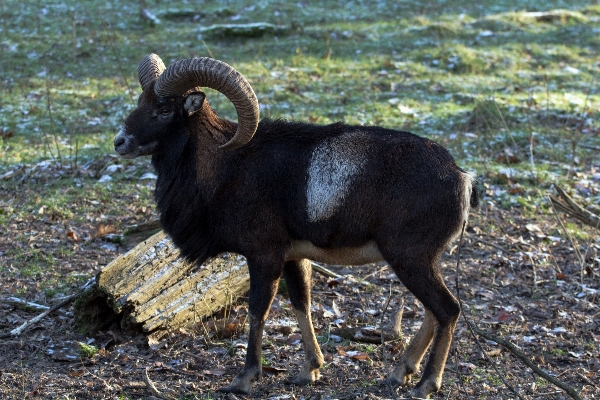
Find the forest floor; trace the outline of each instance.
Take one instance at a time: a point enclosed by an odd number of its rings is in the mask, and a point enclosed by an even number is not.
[[[583,278],[570,240],[551,234],[560,230],[556,217],[549,215],[543,220],[526,215],[518,208],[493,207],[494,190],[488,189],[481,207],[472,211],[471,220],[463,241],[458,283],[466,317],[482,329],[511,341],[544,371],[575,388],[583,398],[600,398],[600,354],[598,259],[600,243],[589,241]],[[76,332],[70,305],[45,318],[19,336],[0,340],[0,389],[3,398],[152,398],[143,376],[147,373],[160,392],[183,398],[215,399],[230,398],[215,391],[226,385],[243,364],[247,337],[243,324],[247,311],[244,297],[227,309],[229,330],[215,332],[210,321],[172,333],[149,345],[146,336],[121,329],[116,323],[89,337]],[[303,356],[299,333],[289,301],[280,293],[270,311],[263,346],[264,378],[255,384],[250,399],[380,399],[407,396],[407,387],[393,392],[381,382],[421,323],[424,311],[384,264],[352,267],[329,266],[347,279],[331,279],[313,271],[313,317],[325,359],[321,381],[303,388],[289,384],[289,378],[299,371]],[[54,300],[76,291],[82,280],[77,276],[88,277],[134,244],[118,245],[108,240],[115,227],[97,221],[77,226],[43,213],[12,221],[0,234],[0,244],[6,253],[15,248],[60,258],[60,269],[52,273],[71,278],[60,293],[51,293]],[[469,399],[474,398],[507,399],[516,397],[500,382],[501,375],[525,398],[566,398],[564,392],[542,379],[506,350],[480,336],[479,340],[492,361],[485,359],[461,317],[457,327],[441,390],[433,398]],[[385,324],[403,301],[406,316],[402,325],[404,341],[382,345],[349,341],[335,334],[337,329],[352,326],[380,326],[382,315]],[[0,279],[0,293],[13,294],[25,300],[43,305],[49,302],[47,291],[39,290],[50,274],[15,275]],[[4,331],[14,328],[41,312],[4,302],[0,304],[0,328]],[[445,255],[441,269],[450,289],[455,292],[457,242]],[[120,222],[124,225],[156,218],[152,210],[138,210],[136,215]],[[23,193],[28,196],[45,196],[43,190]],[[9,269],[14,267],[9,259],[2,257]],[[215,316],[212,322],[224,319],[223,314]],[[57,170],[47,169],[51,177]],[[7,231],[18,233],[11,238]]]
[[[544,371],[576,389],[584,399],[600,398],[600,232],[554,211],[548,199],[558,184],[585,208],[600,214],[600,96],[598,89],[600,6],[597,0],[496,0],[466,1],[334,0],[309,1],[250,0],[142,2],[67,0],[63,1],[0,1],[0,337],[0,399],[131,399],[155,397],[144,380],[146,371],[159,392],[183,399],[232,399],[215,391],[229,382],[242,365],[247,337],[243,324],[247,311],[245,298],[202,324],[172,333],[149,345],[146,336],[111,325],[87,337],[76,331],[71,303],[36,323],[20,335],[6,337],[6,333],[42,312],[36,305],[16,306],[11,297],[48,307],[58,303],[135,244],[114,240],[130,226],[157,219],[152,194],[156,177],[148,159],[123,160],[114,155],[113,140],[140,93],[136,75],[138,62],[149,53],[159,54],[167,65],[182,58],[205,56],[226,61],[247,78],[259,98],[261,116],[327,124],[337,122],[408,130],[446,146],[462,168],[476,175],[483,195],[480,208],[473,210],[462,248],[458,282],[466,316],[478,327],[512,342]],[[423,309],[383,265],[329,268],[347,278],[335,280],[313,273],[313,314],[325,360],[321,381],[302,388],[285,383],[298,371],[303,356],[298,329],[284,293],[273,304],[263,344],[265,377],[254,385],[250,399],[387,399],[407,396],[410,387],[392,391],[380,383],[423,320]],[[568,395],[536,374],[505,349],[488,340],[478,338],[491,360],[486,359],[460,318],[440,391],[432,397],[440,399],[517,399],[502,377],[525,399],[560,399]],[[375,326],[388,319],[404,303],[403,341],[384,345],[344,340],[335,332],[346,327]],[[442,272],[450,289],[456,294],[456,242],[443,258]],[[207,88],[207,98],[222,117],[236,120],[235,110],[223,96]],[[210,327],[226,317],[232,329],[216,334]],[[243,34],[258,21],[267,31]],[[140,4],[149,8],[141,15]]]

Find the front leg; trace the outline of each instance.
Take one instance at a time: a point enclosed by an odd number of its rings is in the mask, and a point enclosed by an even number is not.
[[[297,318],[299,327],[301,331],[305,354],[305,360],[302,368],[298,376],[294,379],[294,383],[302,386],[317,381],[320,376],[319,369],[323,364],[323,357],[314,333],[310,310],[311,296],[310,297],[311,281],[311,274],[312,268],[309,260],[304,259],[299,261],[288,261],[284,266],[284,275],[290,298],[292,304]]]
[[[229,386],[218,390],[222,392],[230,392],[238,394],[249,394],[253,381],[260,379],[262,375],[261,353],[262,349],[262,339],[264,327],[267,315],[277,290],[279,278],[281,275],[282,266],[276,267],[260,264],[252,263],[249,259],[248,264],[250,279],[249,306],[249,337],[245,364],[241,371],[235,376]]]

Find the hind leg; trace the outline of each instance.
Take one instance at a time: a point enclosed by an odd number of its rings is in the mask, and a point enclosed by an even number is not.
[[[390,381],[402,384],[406,384],[411,374],[416,371],[419,363],[428,346],[429,342],[433,339],[430,354],[421,379],[410,394],[415,397],[426,398],[433,392],[439,390],[442,382],[442,377],[453,334],[460,312],[458,303],[446,286],[439,272],[437,263],[438,257],[432,256],[430,252],[422,252],[420,258],[413,248],[412,254],[403,258],[402,264],[391,264],[398,277],[423,305],[426,311],[425,319],[421,328],[401,358],[400,363],[391,374]]]
[[[309,260],[304,259],[299,261],[290,261],[285,263],[284,270],[284,276],[290,297],[298,322],[302,337],[305,354],[305,360],[302,368],[298,376],[294,379],[294,383],[302,386],[315,381],[320,377],[319,369],[323,363],[323,357],[315,336],[311,317],[310,308],[311,265]]]
[[[424,320],[420,328],[411,341],[403,353],[398,364],[390,374],[387,379],[392,386],[404,385],[408,384],[412,374],[417,371],[423,357],[432,340],[434,333],[435,320],[432,314],[426,308]]]

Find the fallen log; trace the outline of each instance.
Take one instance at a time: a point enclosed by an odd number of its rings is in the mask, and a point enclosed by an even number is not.
[[[579,205],[561,188],[555,184],[554,187],[558,193],[558,197],[550,195],[550,200],[556,209],[565,213],[570,216],[575,218],[585,224],[596,228],[600,228],[600,216],[597,215]]]
[[[118,320],[123,328],[138,329],[158,337],[170,330],[192,325],[233,303],[238,297],[244,295],[249,289],[249,278],[245,259],[238,255],[226,253],[212,259],[199,266],[180,257],[179,250],[164,232],[160,231],[125,254],[115,259],[97,275],[94,287],[79,298],[74,305],[75,323],[82,333],[91,334],[105,327],[112,322]]]

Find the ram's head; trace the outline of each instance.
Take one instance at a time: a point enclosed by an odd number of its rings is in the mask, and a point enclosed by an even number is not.
[[[235,107],[238,117],[238,126],[235,134],[227,143],[220,145],[221,149],[233,149],[241,147],[250,141],[256,130],[259,118],[258,101],[252,88],[245,78],[226,63],[214,59],[202,57],[177,61],[167,68],[156,54],[150,54],[141,61],[138,68],[139,81],[143,91],[139,98],[137,107],[126,119],[114,142],[115,151],[124,158],[134,158],[139,156],[159,154],[169,137],[169,132],[177,131],[177,127],[193,116],[201,118],[201,113],[205,104],[205,95],[199,87],[208,87],[216,90],[225,95]]]

